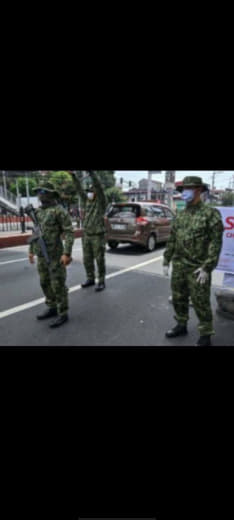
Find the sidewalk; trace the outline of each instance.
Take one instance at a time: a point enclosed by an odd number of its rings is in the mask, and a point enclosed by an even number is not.
[[[3,248],[13,247],[17,246],[26,245],[28,244],[28,240],[32,234],[31,232],[29,233],[22,233],[19,231],[14,231],[10,232],[6,231],[7,232],[0,232],[0,249]],[[82,237],[82,230],[80,229],[76,229],[75,231],[74,229],[75,238],[79,238]]]

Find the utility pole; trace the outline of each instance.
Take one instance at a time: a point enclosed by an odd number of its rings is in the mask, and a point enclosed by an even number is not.
[[[161,169],[160,171],[148,171],[148,187],[147,200],[151,200],[152,186],[152,176],[153,174],[157,174],[161,173]]]
[[[215,180],[216,172],[213,172],[212,177],[212,191],[214,191],[215,187]]]
[[[17,198],[17,202],[18,210],[20,209],[21,203],[21,196],[19,190],[18,178],[17,180],[16,178],[16,186]]]
[[[2,173],[3,177],[4,193],[5,198],[7,199],[7,190],[6,177],[6,173],[3,169]]]
[[[152,172],[148,171],[148,185],[147,200],[149,201],[151,200],[152,184]]]
[[[165,174],[165,189],[167,193],[167,201],[170,208],[171,209],[173,210],[173,194],[175,187],[176,171],[166,171]]]
[[[30,203],[30,198],[29,187],[29,183],[28,174],[26,173],[25,172],[26,186],[27,201],[27,205],[31,204]]]

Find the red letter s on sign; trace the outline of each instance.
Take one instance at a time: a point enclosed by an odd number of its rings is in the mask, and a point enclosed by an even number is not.
[[[226,226],[225,229],[225,230],[229,230],[234,229],[234,216],[230,216],[232,217],[227,217],[226,219],[226,223],[230,226]]]

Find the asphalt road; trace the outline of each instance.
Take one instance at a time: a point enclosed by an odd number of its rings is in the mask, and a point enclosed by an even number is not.
[[[60,328],[53,330],[48,327],[48,321],[38,322],[35,315],[44,308],[43,298],[35,265],[30,265],[27,260],[27,246],[0,250],[0,345],[5,346],[151,346],[194,346],[198,337],[197,320],[193,309],[190,310],[189,336],[170,340],[165,337],[165,331],[174,324],[172,305],[167,302],[170,292],[170,281],[162,276],[162,257],[164,248],[160,246],[151,254],[135,246],[121,246],[115,251],[107,249],[106,257],[107,269],[107,289],[101,293],[95,293],[94,287],[82,291],[80,284],[86,279],[82,259],[82,248],[80,239],[76,239],[73,252],[73,262],[68,269],[67,284],[70,290],[70,321]],[[216,303],[213,287],[212,293],[216,334],[213,340],[213,346],[234,346],[234,322],[221,318],[215,313]]]

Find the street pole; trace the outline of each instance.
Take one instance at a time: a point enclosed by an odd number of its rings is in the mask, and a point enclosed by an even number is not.
[[[2,171],[3,178],[4,192],[5,197],[7,200],[7,188],[6,179],[6,175],[5,171]]]
[[[173,201],[173,194],[175,187],[176,171],[166,171],[165,174],[165,189],[167,193],[168,206],[169,206],[171,210],[174,210]]]
[[[27,205],[31,204],[30,203],[30,199],[29,186],[29,182],[28,175],[29,174],[25,173],[26,182],[26,186],[27,200]]]
[[[18,179],[16,179],[16,186],[17,198],[17,202],[18,210],[20,209],[21,205],[21,198],[20,194],[19,189]]]
[[[147,200],[149,201],[151,200],[152,184],[152,172],[148,171],[148,187]]]
[[[148,195],[147,193],[148,200],[151,200],[152,188],[152,175],[155,174],[159,174],[163,172],[161,170],[157,170],[153,171],[152,169],[152,171],[148,171]]]
[[[212,177],[212,192],[214,190],[215,184],[215,180],[216,172],[213,172]]]

